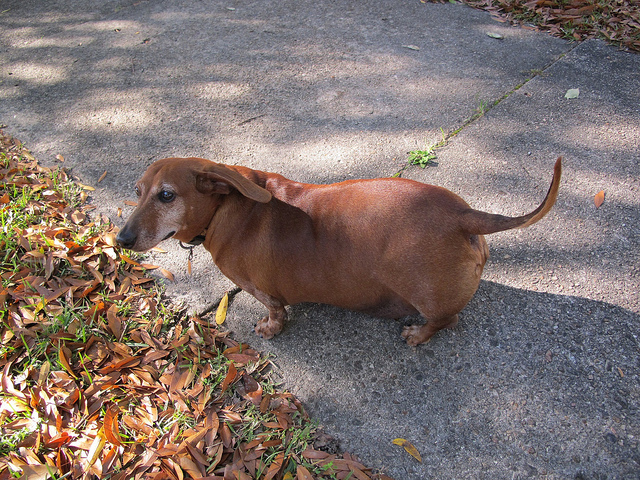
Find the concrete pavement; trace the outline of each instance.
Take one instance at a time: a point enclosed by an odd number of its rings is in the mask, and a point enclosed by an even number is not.
[[[200,156],[272,171],[313,183],[392,175],[406,166],[407,151],[426,147],[461,127],[476,111],[486,111],[438,150],[438,167],[405,169],[403,176],[448,187],[477,208],[510,215],[528,211],[544,197],[556,156],[566,157],[559,201],[547,218],[529,229],[488,236],[491,254],[479,292],[463,312],[457,329],[438,334],[430,343],[412,350],[399,338],[402,325],[412,320],[389,321],[319,305],[293,306],[285,331],[270,342],[256,338],[251,329],[265,309],[246,293],[238,294],[230,308],[227,324],[236,337],[273,356],[284,385],[300,397],[316,420],[349,451],[397,479],[452,478],[640,478],[639,244],[640,230],[640,57],[593,40],[577,44],[494,21],[489,14],[462,6],[384,0],[358,2],[177,0],[173,1],[0,1],[0,121],[40,159],[51,164],[60,153],[80,182],[95,185],[94,204],[114,221],[124,199],[133,199],[132,185],[152,161],[167,156]],[[164,242],[169,253],[152,258],[176,274],[177,282],[167,287],[169,296],[199,312],[233,286],[215,270],[205,250],[196,251],[193,276],[186,275],[186,254],[172,242]],[[390,442],[398,436],[410,440],[422,454],[422,465]],[[606,202],[596,210],[592,196],[604,189]],[[580,88],[578,99],[563,97],[569,88]]]

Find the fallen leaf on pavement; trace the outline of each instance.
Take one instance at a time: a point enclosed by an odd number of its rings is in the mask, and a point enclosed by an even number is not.
[[[574,89],[569,89],[565,94],[565,98],[569,99],[573,99],[578,98],[578,97],[580,93],[579,87]]]
[[[228,307],[228,293],[225,293],[220,302],[216,311],[215,320],[217,325],[223,324],[226,318],[227,311]]]
[[[169,270],[162,268],[159,269],[159,270],[164,277],[173,282],[175,281],[175,277],[174,276]]]
[[[76,184],[84,190],[90,191],[94,191],[95,189],[94,187],[87,185],[79,183]]]
[[[392,443],[401,446],[412,456],[421,463],[422,463],[421,457],[417,449],[407,440],[400,438],[395,438]]]

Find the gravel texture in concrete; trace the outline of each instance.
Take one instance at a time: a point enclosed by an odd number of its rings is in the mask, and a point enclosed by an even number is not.
[[[168,156],[198,156],[280,173],[293,179],[316,183],[394,175],[406,166],[407,152],[428,147],[464,126],[438,153],[437,167],[403,169],[402,176],[451,188],[476,208],[514,216],[531,210],[544,198],[556,156],[566,157],[559,200],[549,216],[531,228],[488,236],[491,254],[479,291],[464,311],[457,329],[438,333],[428,344],[412,349],[399,337],[402,326],[417,319],[383,320],[322,305],[294,305],[284,332],[269,342],[256,337],[251,328],[266,310],[245,292],[235,296],[226,324],[236,337],[273,356],[284,385],[297,394],[317,421],[349,451],[398,480],[478,478],[640,478],[640,302],[638,292],[640,258],[640,57],[593,40],[577,44],[494,21],[488,13],[453,4],[423,4],[418,1],[262,1],[174,0],[69,1],[3,0],[0,4],[0,122],[48,165],[60,154],[79,182],[96,186],[92,201],[117,224],[116,210],[133,198],[133,184],[152,161]],[[154,254],[151,260],[176,273],[167,291],[172,300],[200,312],[233,286],[219,273],[204,250],[197,249],[192,276],[186,274],[187,253],[168,240],[165,254]],[[391,441],[398,436],[410,440],[423,456],[420,464]],[[592,197],[604,189],[605,203],[596,210]],[[564,98],[569,88],[580,88],[579,98]],[[485,114],[465,125],[479,111]]]

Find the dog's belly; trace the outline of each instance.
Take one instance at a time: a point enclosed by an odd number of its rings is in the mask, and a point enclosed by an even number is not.
[[[381,302],[376,305],[353,309],[375,317],[388,318],[397,319],[409,315],[419,314],[417,309],[403,300],[399,298],[397,299],[391,299]]]
[[[290,291],[291,295],[284,297],[284,304],[294,304],[308,302],[326,304],[349,310],[362,312],[376,317],[397,319],[409,315],[419,313],[416,307],[384,285],[372,279],[366,279],[369,281],[363,281],[363,276],[348,282],[335,281],[323,283],[323,285],[331,285],[332,288],[313,288],[318,283],[300,281],[299,286],[294,293]]]

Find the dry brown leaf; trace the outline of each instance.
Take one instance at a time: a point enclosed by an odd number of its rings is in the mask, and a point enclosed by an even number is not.
[[[60,473],[66,474],[70,472],[72,467],[72,464],[66,452],[62,449],[58,449],[56,457],[55,463]],[[34,445],[34,451],[38,451],[40,445]]]
[[[239,366],[243,366],[249,363],[253,362],[257,362],[259,358],[259,354],[253,354],[245,353],[247,354],[236,353],[224,354],[230,360],[231,360]]]
[[[602,205],[605,199],[605,192],[606,191],[602,190],[595,195],[594,200],[595,207],[598,208]]]
[[[181,468],[195,479],[201,478],[204,476],[204,472],[202,472],[197,464],[190,458],[185,456],[179,458],[179,464]]]
[[[41,386],[44,385],[44,384],[48,377],[51,369],[51,364],[49,360],[46,360],[41,366],[39,373],[37,384]]]
[[[115,462],[117,461],[119,456],[118,447],[113,446],[106,454],[101,460],[102,466],[102,477],[105,478],[108,474],[112,472],[114,467]]]
[[[112,444],[116,446],[122,445],[120,438],[118,423],[118,419],[119,409],[117,405],[111,403],[106,409],[103,425],[105,437]]]
[[[256,406],[260,406],[262,399],[262,388],[260,384],[250,375],[243,373],[242,377],[243,385],[244,383],[245,398],[247,398]]]
[[[117,244],[116,237],[116,233],[114,232],[106,232],[102,237],[102,238],[107,245],[111,247],[115,247]]]
[[[137,356],[133,357],[126,358],[108,366],[102,368],[98,370],[99,373],[105,375],[114,372],[118,372],[126,368],[130,368],[139,365],[141,361],[141,357]]]
[[[118,308],[116,304],[113,304],[107,311],[107,320],[109,328],[114,336],[118,341],[121,340],[123,332],[122,326],[122,322],[117,316]]]
[[[372,480],[370,479],[372,478],[362,471],[362,469],[355,466],[350,466],[350,471],[353,475],[353,478],[355,478],[359,480]]]
[[[138,266],[140,266],[140,262],[139,264],[138,262],[133,260],[127,256],[120,254],[120,258],[127,263],[131,265]]]
[[[225,423],[221,423],[218,432],[222,441],[222,442],[226,448],[230,448],[233,444],[233,439],[229,426]]]
[[[73,438],[66,432],[61,432],[44,443],[44,448],[56,449],[60,448],[70,442]]]
[[[313,460],[325,459],[326,458],[330,455],[326,452],[309,448],[306,448],[308,449],[303,452],[302,451],[302,456],[305,458]]]
[[[163,276],[172,282],[175,282],[175,278],[174,276],[170,271],[163,268],[160,268],[159,270]]]
[[[266,448],[274,447],[282,444],[282,440],[280,439],[275,439],[271,440],[267,440],[261,443]]]
[[[54,466],[38,464],[34,465],[21,465],[22,473],[21,479],[30,480],[47,480],[50,478],[56,478],[58,471]]]
[[[280,452],[273,461],[267,470],[264,476],[264,480],[270,480],[274,478],[279,472],[282,467],[284,460],[284,452]]]
[[[226,376],[222,384],[221,389],[221,393],[225,392],[229,385],[235,381],[238,375],[237,369],[236,368],[233,362],[232,361],[229,365],[228,371]]]
[[[270,394],[265,394],[267,395],[263,395],[263,397],[260,403],[259,409],[262,414],[266,413],[269,409],[271,401],[272,395]]]
[[[87,216],[83,211],[79,210],[75,210],[69,214],[69,217],[71,221],[77,225],[81,224],[87,220]]]
[[[278,423],[281,429],[284,430],[288,429],[293,423],[291,418],[289,414],[278,411],[276,411],[275,414],[278,421]]]
[[[71,356],[71,352],[65,345],[61,345],[59,349],[59,360],[61,364],[69,374],[76,378],[71,366],[69,360]]]
[[[210,461],[209,468],[210,469],[216,468],[221,461],[224,449],[224,444],[221,442],[219,442],[215,445],[210,446],[207,450],[207,452],[211,459]]]
[[[107,174],[107,170],[105,170],[103,174],[100,177],[97,182],[97,183],[101,183],[99,182],[103,181]]]

